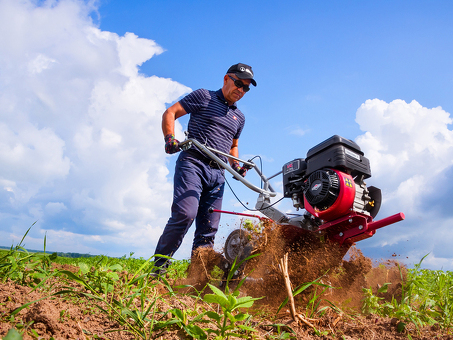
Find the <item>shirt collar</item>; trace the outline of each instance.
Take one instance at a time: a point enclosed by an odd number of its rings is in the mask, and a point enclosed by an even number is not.
[[[228,105],[228,103],[225,98],[223,94],[222,89],[219,89],[219,90],[215,92],[218,98],[228,106],[229,106],[229,108],[233,109],[237,109],[236,103],[231,104],[233,105]]]

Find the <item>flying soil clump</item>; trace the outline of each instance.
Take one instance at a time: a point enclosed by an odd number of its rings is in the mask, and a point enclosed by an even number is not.
[[[315,281],[331,287],[327,288],[313,285],[297,297],[297,303],[305,305],[315,290],[320,291],[325,290],[323,294],[329,301],[342,304],[352,308],[360,308],[363,295],[362,288],[372,288],[374,292],[385,283],[391,283],[388,292],[381,295],[387,300],[401,295],[401,284],[406,270],[394,261],[388,261],[374,265],[372,260],[364,256],[361,251],[354,246],[341,246],[337,244],[320,240],[317,235],[305,232],[300,228],[278,225],[271,222],[266,222],[261,232],[252,232],[244,230],[249,240],[254,246],[253,254],[260,254],[247,261],[241,268],[241,276],[234,276],[229,286],[234,286],[242,278],[246,278],[244,283],[240,290],[242,294],[258,297],[264,297],[259,303],[273,309],[281,304],[287,295],[282,274],[279,268],[279,261],[287,252],[289,256],[288,270],[293,289],[306,283]],[[191,285],[200,290],[209,282],[215,281],[222,285],[219,272],[225,271],[227,264],[223,255],[211,249],[201,248],[192,258],[187,277],[184,283]]]

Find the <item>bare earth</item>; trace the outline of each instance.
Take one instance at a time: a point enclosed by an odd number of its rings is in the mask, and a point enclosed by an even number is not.
[[[287,325],[297,334],[297,339],[341,339],[345,340],[390,339],[408,339],[409,334],[414,339],[453,339],[453,337],[436,325],[417,330],[413,324],[408,324],[402,334],[397,331],[398,320],[371,315],[366,316],[359,314],[363,287],[377,289],[381,284],[391,283],[389,292],[383,297],[390,301],[392,295],[399,299],[401,292],[401,274],[396,262],[391,260],[375,265],[358,250],[353,247],[349,252],[346,260],[341,261],[334,255],[329,259],[329,254],[335,254],[335,249],[299,249],[295,246],[289,254],[290,279],[293,287],[312,281],[322,276],[321,282],[340,289],[327,289],[322,298],[336,304],[344,313],[338,313],[331,310],[321,317],[315,315],[308,318],[307,308],[309,299],[313,296],[314,288],[310,288],[303,294],[296,296],[295,301],[297,313],[304,315],[312,326],[322,335],[317,335],[314,329],[306,323],[293,321],[289,312],[289,306],[285,306],[277,315],[277,308],[287,295],[281,274],[277,266],[278,260],[288,248],[281,243],[282,238],[270,235],[261,245],[262,255],[250,260],[246,265],[244,271],[249,277],[241,289],[241,294],[264,298],[256,302],[249,313],[255,314],[253,327],[259,332],[254,335],[258,339],[276,338],[276,328],[269,325],[279,323]],[[57,297],[53,296],[34,303],[20,312],[12,322],[0,322],[0,339],[15,325],[20,324],[26,326],[34,320],[32,327],[38,334],[40,339],[125,339],[135,339],[132,335],[126,332],[108,332],[120,328],[118,324],[109,320],[106,315],[98,312],[93,303],[85,298]],[[0,285],[0,310],[1,320],[7,320],[6,316],[12,311],[25,303],[48,296],[48,293],[7,282]],[[194,261],[190,268],[188,278],[175,284],[189,284],[200,287],[207,283],[209,270],[218,260],[218,255],[208,251],[198,256],[199,261]],[[158,308],[165,310],[175,307],[180,308],[182,298],[188,309],[195,308],[195,300],[181,296],[176,299],[169,299]],[[175,328],[161,335],[158,339],[188,339],[187,335]],[[26,334],[23,339],[37,339]]]

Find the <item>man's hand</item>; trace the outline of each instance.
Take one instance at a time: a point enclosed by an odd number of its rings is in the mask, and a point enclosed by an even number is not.
[[[175,138],[174,134],[168,134],[164,137],[165,141],[165,152],[168,154],[172,154],[177,152],[181,150],[179,147],[179,141],[176,139]]]
[[[243,166],[241,167],[239,163],[236,161],[235,160],[232,164],[232,168],[237,172],[243,177],[245,177],[247,170],[249,170],[249,168],[245,166]]]

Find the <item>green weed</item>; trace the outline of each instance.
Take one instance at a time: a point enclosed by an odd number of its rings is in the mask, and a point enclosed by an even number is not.
[[[10,250],[3,252],[0,258],[0,275],[2,282],[10,280],[22,285],[28,285],[34,287],[44,281],[52,275],[51,270],[51,262],[57,258],[56,252],[50,255],[46,255],[46,237],[44,237],[44,253],[29,253],[22,245],[23,242],[30,230],[36,222],[35,221],[28,229],[19,243],[16,247],[11,246]]]
[[[213,294],[206,294],[203,299],[207,303],[211,303],[218,304],[222,312],[207,311],[206,316],[213,320],[217,328],[218,329],[207,329],[207,333],[212,333],[216,335],[216,339],[224,339],[233,336],[243,338],[247,338],[250,332],[257,332],[254,328],[239,323],[250,319],[251,315],[240,311],[241,308],[249,308],[254,304],[252,303],[262,298],[253,298],[249,296],[239,297],[240,292],[239,290],[246,278],[242,279],[233,291],[230,292],[229,283],[235,272],[239,269],[243,262],[247,261],[252,258],[260,255],[258,254],[248,257],[237,264],[235,260],[233,264],[228,276],[225,288],[225,293],[218,288],[208,283],[209,288],[212,290]]]
[[[401,301],[397,301],[394,296],[390,302],[386,302],[381,298],[375,295],[370,288],[363,289],[364,294],[362,312],[365,314],[373,313],[385,316],[397,318],[402,321],[398,324],[401,332],[406,324],[411,322],[418,328],[428,325],[439,324],[440,328],[451,329],[452,325],[453,309],[453,273],[440,271],[421,269],[421,263],[427,255],[412,269],[409,268],[406,279],[402,287],[402,294]],[[387,292],[388,283],[378,289],[377,294]],[[403,279],[401,269],[400,267],[401,278]]]

